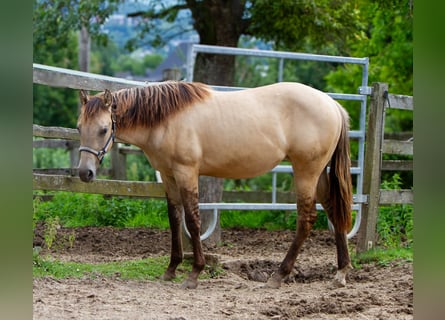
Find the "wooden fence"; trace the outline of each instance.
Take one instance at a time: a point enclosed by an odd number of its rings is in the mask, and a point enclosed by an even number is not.
[[[363,193],[368,195],[367,202],[362,204],[362,219],[358,233],[357,246],[357,252],[362,252],[370,249],[374,246],[376,239],[376,226],[377,224],[379,205],[402,204],[413,204],[413,190],[384,190],[380,189],[381,183],[381,174],[382,170],[392,170],[396,171],[409,170],[413,170],[413,160],[392,160],[382,161],[382,154],[413,155],[413,138],[412,136],[403,141],[391,139],[384,139],[384,133],[386,109],[400,109],[413,111],[413,97],[393,94],[388,94],[388,84],[384,83],[374,83],[371,98],[371,102],[369,107],[368,124],[366,139]]]
[[[403,135],[398,137],[409,141],[395,140],[397,135],[384,139],[385,108],[391,108],[413,110],[413,99],[409,96],[388,94],[388,85],[383,83],[374,83],[372,92],[366,136],[366,143],[363,188],[363,194],[367,195],[367,201],[362,204],[362,220],[358,235],[357,251],[361,252],[373,247],[376,237],[376,226],[379,205],[413,203],[413,190],[380,190],[381,170],[412,170],[413,166],[412,160],[394,160],[382,161],[382,153],[413,155],[413,145],[412,140]],[[98,179],[91,183],[83,183],[77,176],[77,170],[72,168],[77,168],[79,136],[76,129],[33,125],[33,136],[50,140],[34,140],[34,147],[61,147],[70,150],[71,168],[33,169],[33,189],[37,190],[60,191],[66,191],[149,198],[165,198],[164,189],[161,183],[153,182],[126,181],[126,154],[143,153],[137,148],[119,145],[119,139],[114,145],[111,151],[111,165],[109,169],[102,169],[99,173],[109,175],[112,179]],[[78,72],[72,72],[66,73],[65,69],[49,67],[34,64],[34,83],[78,89],[95,90],[102,90],[106,88],[116,90],[121,88],[144,85],[145,83],[109,77]],[[248,192],[236,191],[224,191],[223,196],[223,201],[230,202],[271,202],[271,192],[263,191]],[[295,196],[294,192],[277,192],[276,199],[279,203],[294,203]]]

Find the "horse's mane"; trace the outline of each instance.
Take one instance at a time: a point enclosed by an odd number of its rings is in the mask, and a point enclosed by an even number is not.
[[[117,106],[116,113],[117,128],[126,128],[135,126],[153,127],[161,123],[170,116],[194,103],[202,101],[210,95],[211,90],[207,85],[200,83],[191,83],[183,82],[170,81],[159,84],[120,90],[113,93],[113,99]]]
[[[146,127],[154,127],[162,122],[170,116],[194,103],[202,101],[211,95],[211,88],[203,83],[192,83],[172,81],[168,81],[158,84],[119,90],[112,93],[113,105],[117,108],[113,111],[116,115],[116,124],[118,128],[124,128],[141,126]],[[99,94],[90,98],[82,109],[81,118],[85,120],[93,118],[100,110],[109,109],[104,105],[103,94]]]

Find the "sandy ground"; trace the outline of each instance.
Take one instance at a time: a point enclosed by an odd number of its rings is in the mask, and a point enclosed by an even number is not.
[[[34,279],[33,292],[33,302],[34,319],[221,319],[413,319],[413,263],[398,260],[389,265],[368,264],[359,269],[352,270],[348,276],[346,288],[334,288],[330,285],[336,271],[335,243],[329,231],[313,231],[303,247],[292,274],[280,289],[268,289],[263,287],[266,280],[278,266],[287,251],[293,236],[293,231],[237,230],[222,230],[223,246],[205,248],[205,252],[217,257],[225,272],[207,280],[201,280],[197,290],[182,290],[179,283],[158,281],[124,280],[117,277],[105,277],[88,275],[81,279],[62,279],[44,278]],[[169,254],[169,232],[139,228],[131,229],[99,228],[87,228],[67,229],[61,228],[58,233],[57,247],[50,253],[53,258],[65,261],[79,261],[97,263],[106,261],[131,260]],[[42,245],[43,226],[37,226],[33,245]],[[74,232],[74,245],[69,248],[68,237]]]

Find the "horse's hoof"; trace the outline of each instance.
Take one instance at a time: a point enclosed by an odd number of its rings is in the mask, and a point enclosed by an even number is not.
[[[281,281],[282,279],[279,275],[275,273],[276,274],[272,274],[272,276],[267,281],[265,286],[266,288],[279,289],[281,285]]]
[[[346,281],[343,277],[343,279],[335,277],[333,281],[332,280],[332,285],[334,289],[337,288],[341,288],[346,286]]]
[[[338,270],[335,276],[333,281],[333,285],[335,288],[339,288],[347,286],[346,285],[346,276],[348,272],[348,271],[352,269],[352,266],[349,264],[340,270]]]
[[[181,289],[196,289],[198,285],[198,281],[196,280],[191,279],[187,278],[183,283],[182,282]]]
[[[174,273],[166,272],[159,278],[164,281],[169,281],[173,280],[176,276]]]

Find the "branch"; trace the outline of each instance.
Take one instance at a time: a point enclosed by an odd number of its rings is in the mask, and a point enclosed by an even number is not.
[[[141,17],[159,19],[163,19],[170,16],[170,18],[173,14],[176,18],[178,12],[185,9],[189,9],[189,7],[185,4],[179,4],[163,9],[156,13],[153,9],[146,11],[139,11],[127,14],[127,17]]]

